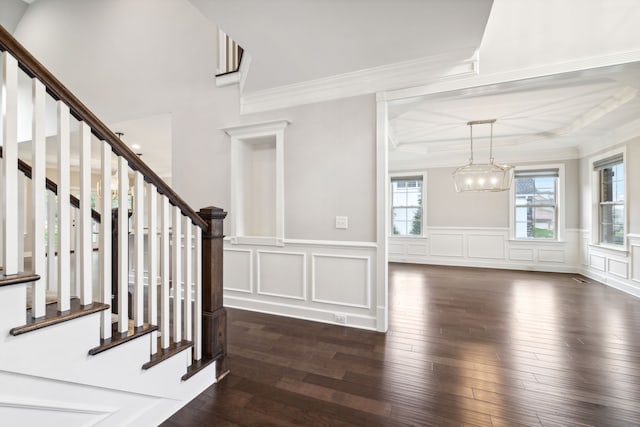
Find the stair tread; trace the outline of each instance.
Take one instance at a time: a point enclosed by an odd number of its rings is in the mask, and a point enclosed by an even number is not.
[[[70,302],[70,310],[64,313],[58,313],[56,304],[48,304],[46,307],[46,313],[44,317],[36,319],[32,318],[30,309],[26,311],[27,315],[27,324],[10,329],[10,334],[14,336],[44,328],[64,322],[108,309],[110,305],[94,302],[86,306],[82,306],[79,299],[73,298]]]
[[[193,361],[191,365],[187,368],[187,372],[181,377],[182,381],[185,381],[192,377],[205,368],[210,365],[224,356],[224,353],[219,353],[218,355],[211,357],[204,357],[197,361]]]
[[[0,286],[6,286],[10,285],[36,281],[40,279],[40,276],[31,272],[20,272],[16,274],[12,275],[5,275],[3,271],[0,274]]]
[[[95,355],[140,337],[157,330],[157,326],[145,323],[141,326],[137,328],[133,326],[133,321],[129,321],[128,331],[125,333],[120,333],[118,330],[118,323],[112,323],[112,338],[101,340],[101,344],[98,346],[89,350],[89,355]]]
[[[166,360],[182,351],[187,349],[193,346],[192,341],[183,340],[177,343],[172,342],[169,347],[165,348],[164,349],[160,347],[160,338],[158,338],[158,350],[156,354],[152,355],[150,361],[146,363],[142,366],[142,369],[148,369],[159,364],[163,361]]]

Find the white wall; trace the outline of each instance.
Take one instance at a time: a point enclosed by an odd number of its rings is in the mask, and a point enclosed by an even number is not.
[[[362,96],[229,119],[228,125],[247,124],[283,119],[291,122],[284,131],[284,174],[285,178],[284,245],[279,247],[225,242],[224,269],[225,305],[376,330],[376,260],[377,256],[375,222],[376,187],[375,104],[373,96]],[[192,141],[186,149],[174,152],[174,164],[186,164],[191,161],[190,152],[199,152],[210,159],[208,171],[220,169],[228,173],[230,137],[211,131],[215,138]],[[194,180],[185,175],[175,184],[178,190],[189,194]],[[335,229],[335,216],[348,216],[349,229]],[[213,188],[204,187],[200,190],[210,194]],[[220,177],[226,184],[230,185],[228,177]],[[215,149],[218,156],[207,156]],[[221,206],[229,206],[228,197]]]

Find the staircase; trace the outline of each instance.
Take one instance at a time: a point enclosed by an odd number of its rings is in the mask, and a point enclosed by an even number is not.
[[[222,303],[222,222],[226,213],[212,206],[196,212],[0,25],[0,79],[2,86],[0,134],[0,367],[0,425],[42,426],[131,425],[157,425],[225,374],[226,313]],[[99,183],[110,183],[115,168],[118,180],[118,191],[95,194]],[[19,123],[31,123],[30,138],[19,141]],[[80,186],[72,192],[71,176]],[[47,155],[47,148],[55,147],[55,156]]]

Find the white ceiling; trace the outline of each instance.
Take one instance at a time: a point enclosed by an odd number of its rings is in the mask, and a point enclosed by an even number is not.
[[[189,0],[207,17],[240,44],[251,57],[251,64],[244,92],[258,91],[385,65],[446,53],[466,51],[466,57],[470,57],[480,44],[492,5],[492,0],[322,0],[312,1],[290,0]]]
[[[498,161],[526,161],[528,156],[567,157],[577,158],[587,145],[605,145],[612,142],[605,139],[608,133],[640,118],[640,63],[557,76],[534,79],[431,96],[394,101],[390,108],[390,130],[392,137],[390,161],[395,169],[418,164],[452,165],[466,162],[469,156],[469,120],[497,119],[493,129],[494,158]],[[490,125],[474,126],[475,163],[484,163],[488,161]]]

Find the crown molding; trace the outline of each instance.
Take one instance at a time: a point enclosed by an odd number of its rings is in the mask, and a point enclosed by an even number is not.
[[[241,114],[247,114],[349,97],[362,95],[420,85],[443,80],[470,76],[478,73],[478,52],[476,51],[470,58],[462,59],[470,49],[462,51],[391,64],[314,80],[247,93],[241,95],[240,106]]]
[[[475,73],[464,78],[438,81],[423,85],[381,92],[377,94],[377,102],[398,100],[420,96],[426,96],[435,95],[439,93],[497,84],[513,82],[527,79],[552,76],[565,73],[586,71],[591,69],[636,62],[640,62],[640,50],[635,50],[598,56],[577,59],[568,61],[518,69],[509,70],[486,74]]]

